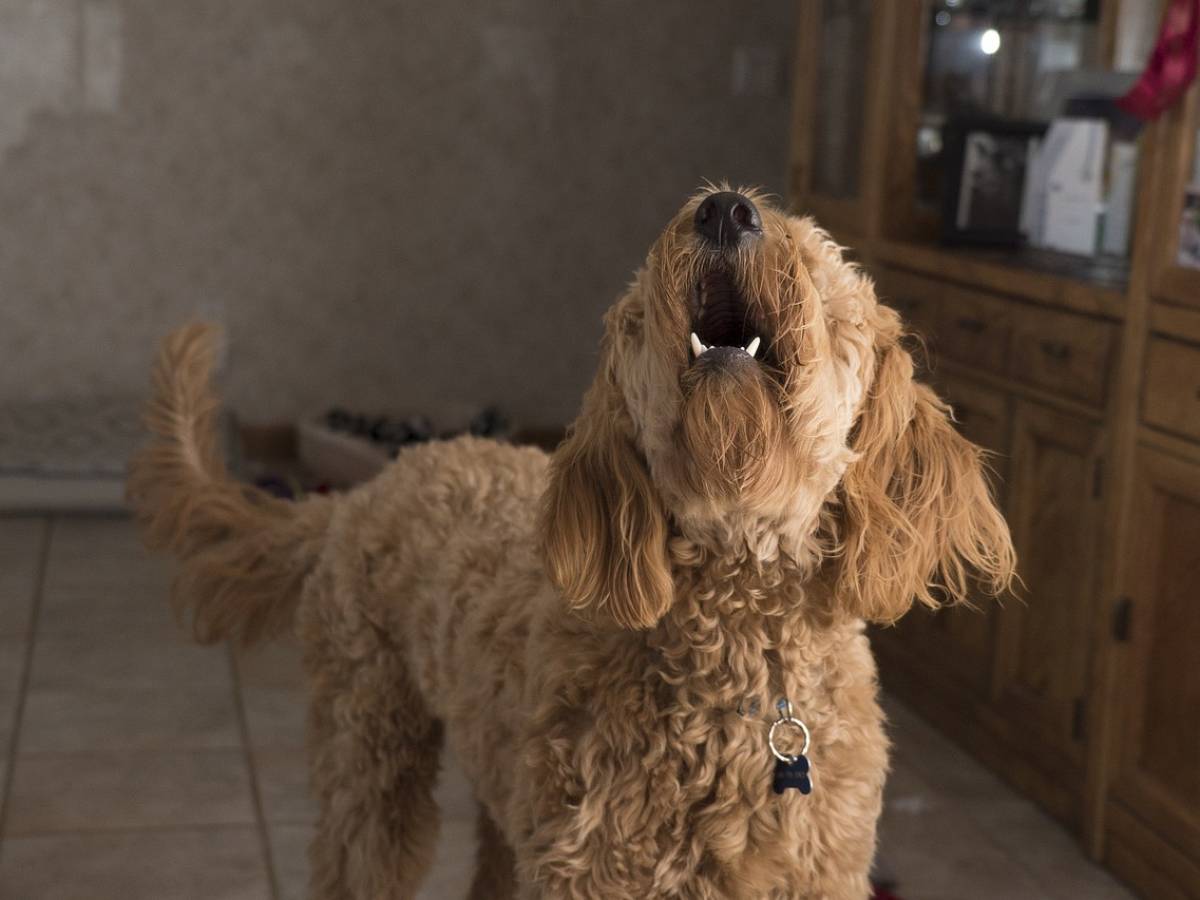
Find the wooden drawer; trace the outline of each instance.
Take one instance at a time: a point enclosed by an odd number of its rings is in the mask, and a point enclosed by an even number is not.
[[[1006,396],[997,391],[960,378],[947,378],[942,381],[944,397],[952,406],[956,423],[961,431],[968,439],[994,453],[1007,455],[1010,423],[1010,414]]]
[[[1107,322],[1082,316],[1028,307],[1013,309],[1013,337],[1009,374],[1016,379],[1098,406],[1105,400],[1117,333],[1116,326]]]
[[[931,341],[935,339],[938,322],[939,299],[944,286],[939,282],[899,270],[888,268],[877,268],[874,273],[879,299],[899,312],[907,329]]]
[[[1003,496],[1004,486],[1008,473],[1009,444],[1011,427],[1011,412],[1008,396],[998,391],[961,378],[946,378],[940,383],[943,395],[952,408],[956,426],[963,435],[989,452],[987,464],[1000,481],[995,486],[998,496]]]
[[[1153,337],[1149,340],[1142,406],[1142,418],[1147,424],[1200,441],[1200,348],[1164,338]]]
[[[943,356],[968,365],[997,373],[1004,373],[1011,333],[1010,304],[1000,299],[963,288],[947,285],[944,290],[939,327],[939,351]]]

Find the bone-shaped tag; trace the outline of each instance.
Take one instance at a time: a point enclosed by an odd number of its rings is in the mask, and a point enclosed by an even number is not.
[[[774,774],[773,787],[775,793],[782,794],[788,788],[798,789],[804,796],[812,792],[812,785],[807,757],[803,755],[798,755],[793,762],[788,763],[781,760],[777,760]]]

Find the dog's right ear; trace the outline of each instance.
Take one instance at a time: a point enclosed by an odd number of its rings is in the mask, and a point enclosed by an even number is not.
[[[625,628],[646,629],[654,626],[672,603],[673,588],[668,559],[666,515],[645,463],[634,443],[632,424],[614,374],[611,346],[595,383],[588,392],[580,416],[553,457],[541,515],[542,544],[548,575],[572,608],[587,617],[606,618]]]

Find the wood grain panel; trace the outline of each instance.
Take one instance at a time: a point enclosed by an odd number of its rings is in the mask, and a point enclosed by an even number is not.
[[[1146,372],[1142,402],[1142,417],[1147,424],[1200,441],[1200,348],[1163,338],[1151,338],[1148,345]]]
[[[1124,685],[1117,776],[1110,781],[1110,795],[1144,820],[1161,842],[1200,861],[1200,715],[1200,666],[1196,666],[1196,650],[1200,641],[1200,466],[1145,447],[1139,452],[1136,483],[1134,543],[1124,587],[1131,604],[1130,638],[1119,659],[1119,669]]]
[[[944,287],[938,330],[941,336],[940,353],[948,358],[998,373],[1006,371],[1011,344],[1012,332],[1011,305],[993,296],[950,285]]]
[[[1001,614],[997,672],[999,722],[1035,753],[1058,756],[1058,764],[1081,766],[1086,727],[1084,716],[1091,648],[1087,639],[1093,621],[1096,549],[1100,514],[1094,483],[1101,434],[1093,423],[1034,404],[1018,403],[1014,420],[1011,520],[1019,556],[1019,572],[1025,585],[1019,602],[1008,603]]]
[[[1097,319],[1029,307],[1020,307],[1013,310],[1013,331],[1011,353],[1008,360],[1008,372],[1013,377],[1073,397],[1094,406],[1101,406],[1106,398],[1113,365],[1118,330],[1112,324]]]

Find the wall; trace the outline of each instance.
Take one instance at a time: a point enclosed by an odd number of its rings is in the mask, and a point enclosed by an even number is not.
[[[524,425],[558,424],[571,418],[594,366],[601,316],[667,218],[704,177],[782,188],[787,140],[786,64],[793,35],[791,0],[739,4],[710,0],[645,3],[457,0],[440,4],[375,0],[0,0],[0,399],[141,391],[156,338],[197,313],[221,318],[231,335],[226,391],[247,419],[276,420],[341,402],[366,408],[434,410],[440,402],[496,401]],[[732,73],[747,51],[765,64],[751,71],[743,96],[734,96]]]

